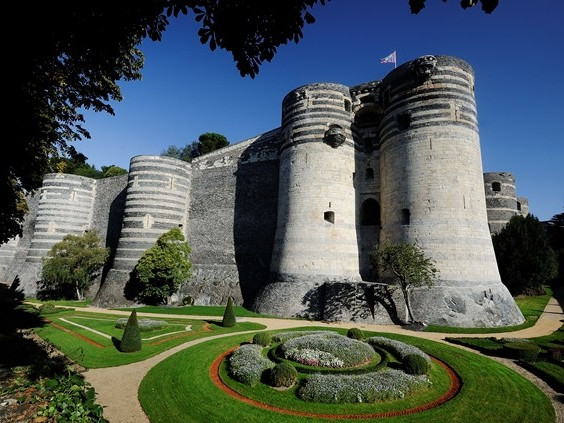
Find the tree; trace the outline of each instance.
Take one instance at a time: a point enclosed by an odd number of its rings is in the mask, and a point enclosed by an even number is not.
[[[390,270],[395,276],[399,282],[407,308],[408,316],[408,323],[415,321],[412,312],[409,294],[410,289],[415,286],[421,286],[425,285],[431,288],[438,276],[439,271],[435,266],[435,262],[431,258],[427,257],[421,248],[415,244],[403,242],[398,244],[381,244],[371,252],[371,259],[378,268],[381,273]]]
[[[271,61],[280,46],[292,41],[296,43],[303,37],[302,28],[316,21],[310,11],[316,4],[324,5],[331,0],[294,0],[274,1],[252,0],[150,0],[144,1],[125,0],[117,2],[35,2],[25,9],[25,23],[12,30],[11,42],[6,44],[6,57],[14,58],[7,69],[8,92],[6,98],[11,137],[11,154],[1,155],[0,164],[0,244],[21,233],[26,210],[26,195],[40,186],[45,173],[54,171],[49,164],[49,157],[68,152],[69,142],[91,137],[84,124],[83,110],[103,111],[114,115],[110,101],[121,101],[122,96],[118,81],[140,80],[144,58],[138,47],[144,38],[159,42],[172,17],[191,14],[200,26],[197,34],[201,43],[213,50],[219,48],[230,52],[241,76],[256,77],[261,63]],[[4,10],[5,16],[20,16],[21,4],[8,1]],[[424,6],[426,0],[408,0],[412,13],[418,13]],[[482,8],[490,14],[498,0],[481,0]],[[480,0],[462,0],[461,5],[465,8],[476,4]]]
[[[191,264],[189,260],[190,248],[179,228],[175,227],[159,237],[154,246],[149,249],[142,255],[134,269],[132,275],[138,286],[137,296],[144,302],[150,304],[169,303],[172,295],[178,290],[179,286],[191,277]]]
[[[538,295],[544,293],[543,285],[557,275],[557,265],[555,253],[550,246],[547,235],[542,225],[534,215],[530,214],[525,217],[518,215],[513,216],[503,229],[492,237],[493,244],[501,279],[513,296],[520,295]]]
[[[548,223],[547,230],[551,247],[555,253],[557,258],[558,264],[558,274],[557,278],[563,281],[564,277],[564,212],[553,216]]]
[[[126,174],[129,172],[127,170],[115,165],[111,165],[109,166],[102,166],[101,171],[103,175],[103,178],[113,177]]]
[[[182,148],[174,146],[168,146],[160,155],[172,157],[188,162],[190,162],[195,158],[211,152],[229,145],[229,142],[225,136],[217,133],[204,133],[199,136],[198,141],[194,141]]]
[[[222,321],[222,326],[225,327],[231,327],[235,326],[236,323],[236,319],[233,308],[233,304],[232,297],[229,297],[228,300],[224,313]]]
[[[488,14],[492,13],[498,5],[499,0],[461,0],[460,2],[461,8],[466,9],[472,7],[480,3],[484,12]],[[409,4],[412,14],[418,14],[425,6],[426,0],[409,0]],[[443,0],[444,3],[448,0]]]
[[[136,310],[133,310],[130,315],[126,324],[122,338],[120,342],[119,347],[122,352],[133,352],[141,350],[142,345]]]
[[[66,235],[63,240],[55,244],[42,260],[43,265],[42,272],[42,288],[48,292],[68,298],[82,299],[85,291],[90,287],[104,265],[109,255],[109,249],[100,246],[100,238],[95,230],[90,230],[81,235]]]

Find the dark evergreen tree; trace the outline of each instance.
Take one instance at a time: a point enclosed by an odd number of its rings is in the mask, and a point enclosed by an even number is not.
[[[547,228],[549,239],[550,244],[556,255],[558,263],[558,274],[557,279],[564,282],[564,212],[553,216],[548,223]]]
[[[138,322],[136,310],[133,310],[130,315],[126,324],[122,338],[120,344],[120,350],[123,352],[133,352],[141,350],[141,337]]]
[[[233,304],[232,297],[229,297],[228,300],[224,313],[222,321],[222,326],[225,327],[231,327],[235,326],[236,323],[236,319],[233,308]]]
[[[525,217],[518,215],[513,216],[504,229],[492,237],[493,244],[502,281],[507,287],[513,296],[520,295],[539,295],[545,292],[543,286],[556,276],[557,272],[556,256],[549,243],[547,234],[539,220],[532,214]]]

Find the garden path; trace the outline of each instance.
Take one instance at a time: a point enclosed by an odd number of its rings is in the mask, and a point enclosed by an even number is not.
[[[97,393],[97,402],[104,407],[104,416],[112,423],[148,423],[149,421],[144,413],[138,400],[137,393],[141,382],[147,372],[158,363],[179,351],[209,340],[235,335],[230,333],[195,340],[185,343],[143,361],[122,366],[87,370],[84,374],[85,378],[95,389]],[[523,338],[545,336],[559,329],[564,318],[564,313],[560,304],[552,297],[534,326],[519,331],[484,334],[448,334],[431,332],[409,331],[398,326],[390,325],[374,325],[361,323],[341,322],[315,322],[300,320],[269,318],[255,318],[249,317],[240,320],[251,321],[265,325],[269,330],[290,328],[310,325],[347,328],[356,327],[371,331],[407,334],[446,343],[445,337],[467,336],[478,337],[504,337]],[[537,377],[519,366],[509,359],[493,358],[511,368],[536,384],[551,400],[556,412],[556,423],[564,423],[564,405],[562,401],[562,396]],[[129,312],[110,310],[93,307],[88,307],[80,310],[121,315],[128,315]],[[218,320],[217,316],[175,316],[175,318]],[[162,317],[162,315],[147,313],[138,313],[138,316],[151,317]]]

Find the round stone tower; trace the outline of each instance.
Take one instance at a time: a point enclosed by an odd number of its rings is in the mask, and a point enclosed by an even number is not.
[[[514,215],[518,214],[518,202],[516,192],[515,178],[512,173],[504,172],[492,172],[488,173],[484,173],[484,184],[488,221],[491,234],[498,233],[508,222]]]
[[[415,320],[442,325],[486,327],[510,325],[522,323],[524,319],[509,292],[501,282],[494,253],[487,221],[476,107],[474,95],[474,72],[469,64],[457,58],[445,56],[423,56],[395,69],[382,81],[381,96],[384,109],[380,128],[381,210],[382,228],[380,238],[382,243],[408,242],[417,244],[435,261],[440,272],[440,279],[432,288],[422,287],[410,292]]]
[[[46,174],[43,180],[43,184],[40,190],[35,227],[20,278],[25,283],[23,287],[27,295],[34,295],[37,288],[34,282],[40,279],[41,267],[41,260],[56,243],[61,241],[66,234],[81,235],[91,228],[93,206],[96,193],[96,180],[82,176],[58,173],[56,174]],[[26,284],[30,281],[34,283]]]
[[[129,275],[144,252],[154,245],[159,236],[174,227],[180,226],[185,234],[190,186],[190,165],[180,160],[164,156],[135,156],[131,160],[122,227],[116,253],[112,266],[96,298],[95,302],[100,305],[109,305],[118,300],[123,298],[125,285],[129,279]]]
[[[277,227],[271,264],[271,282],[255,302],[256,309],[271,314],[287,316],[311,316],[316,315],[319,297],[317,287],[328,281],[360,281],[356,225],[355,192],[353,181],[355,169],[355,149],[351,131],[352,118],[350,90],[347,86],[329,83],[318,83],[296,88],[283,99],[280,157]]]

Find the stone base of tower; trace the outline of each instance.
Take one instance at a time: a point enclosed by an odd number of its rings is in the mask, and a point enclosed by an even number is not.
[[[506,287],[498,282],[489,284],[488,283],[478,284],[474,283],[464,286],[459,283],[454,283],[450,286],[445,286],[448,281],[442,281],[445,285],[430,287],[419,287],[410,291],[410,297],[414,319],[429,324],[458,327],[501,327],[521,324],[525,321],[524,317]],[[405,320],[405,307],[401,307],[400,319]]]
[[[395,304],[400,296],[394,289],[390,290],[386,285],[364,282],[348,282],[329,281],[325,282],[275,282],[268,285],[259,293],[253,308],[256,312],[273,316],[292,318],[296,317],[322,321],[350,321],[374,324],[390,324],[399,323],[395,311]]]
[[[126,299],[124,290],[125,290],[126,285],[130,278],[130,272],[111,269],[108,273],[103,284],[101,286],[93,302],[94,306],[110,308],[115,307],[131,306],[135,302]]]

